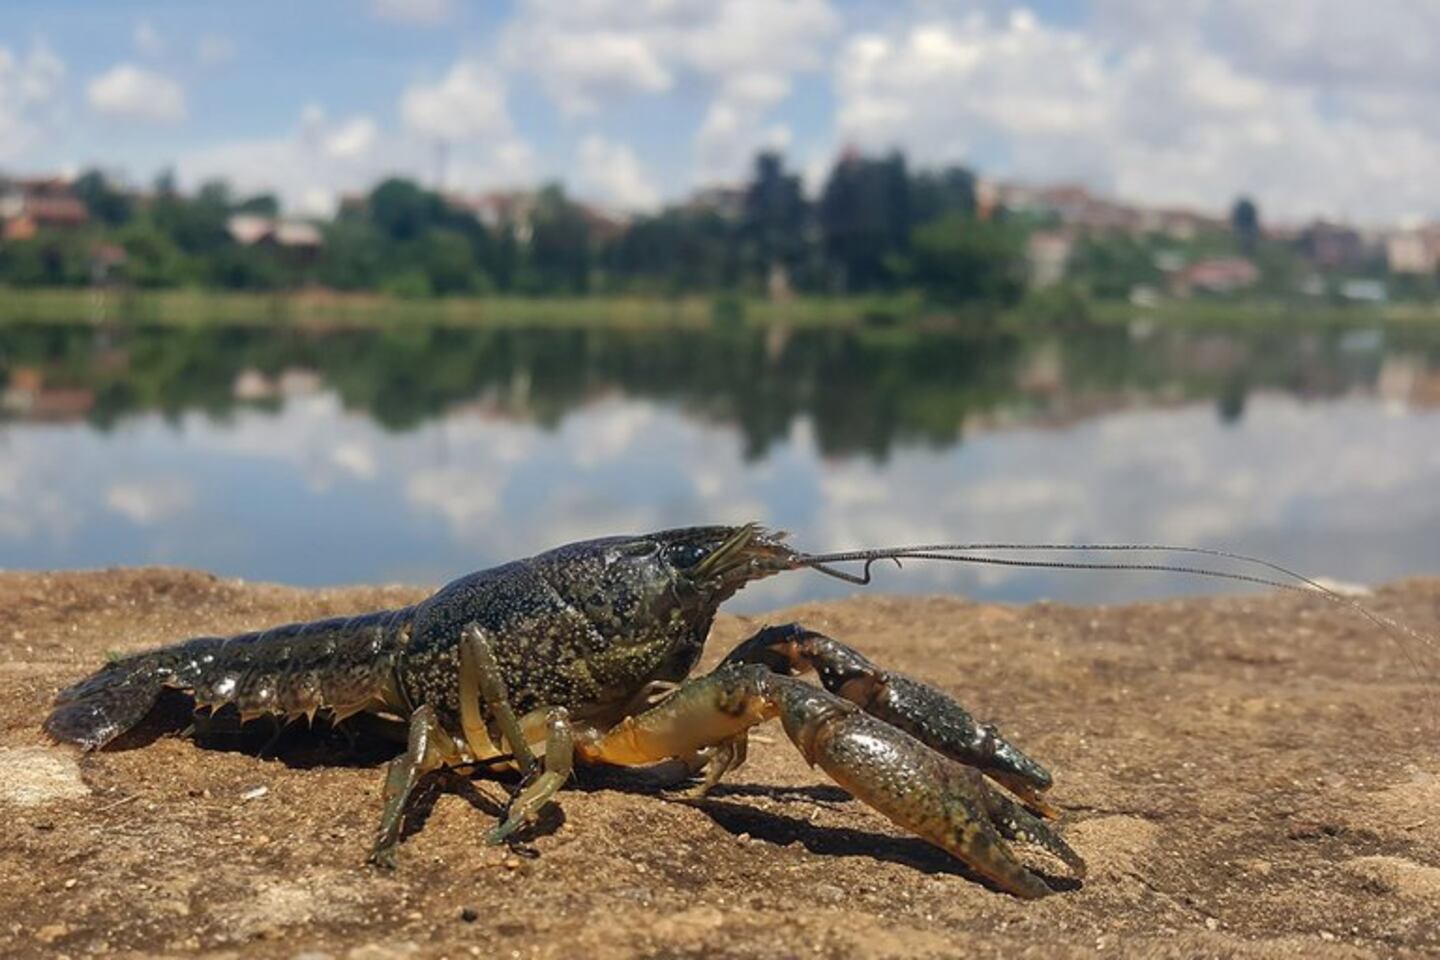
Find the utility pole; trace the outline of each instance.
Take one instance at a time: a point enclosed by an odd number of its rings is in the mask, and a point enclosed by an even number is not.
[[[437,193],[443,193],[445,188],[450,147],[449,141],[443,138],[436,141],[435,160],[435,189]]]

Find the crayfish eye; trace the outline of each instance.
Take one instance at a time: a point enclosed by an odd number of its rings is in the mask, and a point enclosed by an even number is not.
[[[708,548],[691,544],[676,544],[666,548],[666,557],[668,561],[678,568],[685,569],[691,568],[701,563],[710,552]]]

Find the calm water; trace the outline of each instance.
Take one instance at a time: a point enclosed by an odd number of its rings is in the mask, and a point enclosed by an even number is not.
[[[888,329],[853,332],[607,332],[552,330],[281,333],[241,329],[186,330],[0,327],[0,568],[64,568],[161,563],[207,568],[222,575],[305,584],[396,581],[430,583],[576,538],[702,522],[764,520],[812,549],[945,539],[1167,541],[1256,553],[1319,575],[1370,583],[1440,568],[1440,336],[1367,330],[1220,335],[1139,329],[989,339]],[[877,573],[883,591],[950,591],[996,599],[1110,600],[1217,590],[1217,582],[1152,576],[1009,571],[916,565]],[[747,590],[732,607],[755,609],[849,590],[814,574],[793,574]]]

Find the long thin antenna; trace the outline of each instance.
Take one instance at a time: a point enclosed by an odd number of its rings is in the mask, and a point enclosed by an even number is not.
[[[903,559],[936,560],[1013,567],[1073,570],[1162,572],[1215,578],[1320,596],[1331,602],[1349,608],[1392,635],[1400,634],[1430,649],[1436,648],[1435,638],[1371,609],[1309,577],[1271,561],[1220,549],[1174,545],[1121,543],[1073,544],[962,543],[958,544],[928,544],[817,554],[800,554],[800,564],[845,581],[862,585],[871,582],[871,567],[876,561],[890,560],[899,565]],[[1043,560],[977,556],[975,552],[1038,552],[1042,551],[1168,553],[1205,556],[1256,565],[1296,581],[1287,582],[1264,576],[1180,564]],[[833,563],[864,562],[863,570],[859,575],[833,568]]]

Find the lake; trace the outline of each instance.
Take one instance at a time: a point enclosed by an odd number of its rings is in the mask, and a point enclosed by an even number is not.
[[[973,335],[907,328],[642,330],[405,328],[319,332],[242,327],[0,325],[0,568],[53,568],[177,564],[237,577],[305,585],[388,582],[432,583],[569,540],[697,523],[763,520],[812,550],[939,540],[1170,542],[1243,551],[1345,582],[1376,583],[1440,568],[1440,333],[1411,328],[1188,330],[1139,323],[1054,333]],[[987,599],[1103,602],[1221,590],[1222,583],[1195,578],[913,564],[877,571],[876,591],[958,593]],[[815,574],[795,573],[747,589],[729,608],[753,610],[855,590]]]

